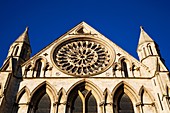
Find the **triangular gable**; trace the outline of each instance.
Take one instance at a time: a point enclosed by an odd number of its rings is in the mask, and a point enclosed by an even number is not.
[[[51,65],[54,65],[54,61],[49,61],[51,60],[53,56],[51,54],[55,51],[56,45],[59,46],[62,44],[60,43],[64,43],[69,40],[70,41],[73,39],[77,39],[75,40],[79,43],[80,46],[82,42],[80,42],[78,41],[80,40],[75,38],[84,37],[80,39],[84,41],[85,39],[90,37],[91,38],[87,40],[97,40],[98,43],[105,43],[101,46],[104,46],[106,42],[107,48],[110,53],[108,56],[111,54],[112,55],[110,58],[111,60],[107,62],[112,62],[112,64],[110,65],[110,63],[103,65],[109,65],[111,66],[112,66],[114,62],[119,62],[119,60],[121,57],[125,57],[131,61],[133,65],[134,63],[138,69],[139,66],[141,70],[147,70],[147,67],[141,63],[125,51],[110,40],[104,36],[96,30],[90,26],[86,23],[84,22],[82,22],[76,26],[57,39],[46,47],[36,54],[26,62],[22,65],[25,67],[25,65],[30,64],[31,61],[35,67],[35,61],[33,60],[41,57],[46,57],[46,61],[47,59],[49,60],[45,63],[51,63]],[[86,74],[90,75],[88,74],[93,75],[93,73],[88,73]],[[72,44],[74,45],[74,42],[69,42]],[[86,45],[89,43],[87,42],[85,45]],[[57,66],[52,66],[53,68]],[[106,71],[108,68],[104,70]],[[60,74],[60,69],[59,72]],[[101,73],[96,73],[99,74]],[[69,46],[68,44],[67,46]],[[57,60],[56,62],[58,62]],[[104,72],[103,70],[102,72]],[[93,44],[93,41],[92,42]],[[82,61],[83,63],[83,60]],[[94,67],[95,69],[95,66]]]

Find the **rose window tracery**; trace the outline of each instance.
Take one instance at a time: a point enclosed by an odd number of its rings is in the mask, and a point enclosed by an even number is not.
[[[101,71],[106,69],[110,62],[111,55],[107,48],[103,45],[97,42],[90,40],[71,40],[73,41],[68,41],[59,45],[54,51],[54,53],[53,58],[56,65],[64,72],[69,74],[81,76],[88,75],[96,74],[101,72]]]

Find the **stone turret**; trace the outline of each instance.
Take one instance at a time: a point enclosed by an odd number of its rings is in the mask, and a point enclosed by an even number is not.
[[[18,67],[20,65],[26,61],[30,58],[31,50],[31,49],[28,33],[28,26],[23,33],[12,43],[9,49],[8,54],[6,60],[5,60],[3,65],[2,68],[3,71],[7,71],[8,69],[8,71],[12,69],[12,70],[16,70]]]
[[[153,72],[154,75],[155,71],[160,71],[161,69],[165,71],[166,70],[167,70],[165,66],[162,61],[164,60],[161,57],[160,53],[159,48],[156,42],[144,31],[143,27],[140,27],[141,31],[140,30],[140,35],[138,45],[137,51],[140,61],[141,62],[146,65],[149,69],[149,70]]]

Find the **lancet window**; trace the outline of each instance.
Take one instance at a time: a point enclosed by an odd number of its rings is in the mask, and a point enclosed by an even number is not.
[[[36,77],[40,77],[40,76],[42,69],[42,63],[41,59],[40,59],[36,61],[35,69],[36,73]]]
[[[114,113],[134,113],[133,103],[132,102],[127,92],[127,89],[124,88],[124,85],[121,85],[114,94],[113,99],[113,105]]]
[[[127,64],[125,61],[125,60],[124,58],[121,62],[122,71],[122,75],[125,77],[128,77],[128,73]]]
[[[153,55],[152,49],[150,43],[147,47],[149,52],[149,55]]]
[[[28,113],[50,113],[51,109],[51,100],[48,94],[47,93],[46,89],[46,85],[44,85],[41,87],[36,91],[32,97],[31,101],[29,105]]]
[[[91,90],[82,89],[78,89],[80,90],[75,91],[70,98],[73,98],[69,100],[69,104],[67,108],[67,113],[97,113],[97,103],[95,97],[92,95]]]
[[[118,108],[118,113],[134,113],[133,106],[131,101],[129,97],[124,93],[119,97]]]
[[[17,46],[14,52],[14,56],[18,56],[17,55],[19,49],[19,46]]]
[[[49,96],[46,94],[45,93],[38,103],[36,107],[35,113],[50,113],[50,110],[51,104]]]

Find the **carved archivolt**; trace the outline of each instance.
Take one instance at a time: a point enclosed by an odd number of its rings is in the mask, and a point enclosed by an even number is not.
[[[57,46],[53,54],[53,59],[58,68],[62,70],[64,72],[68,74],[80,76],[91,75],[100,73],[105,70],[110,66],[115,57],[113,54],[113,52],[109,48],[107,43],[102,43],[99,41],[93,39],[93,40],[86,38],[79,38],[75,39],[69,40]]]

